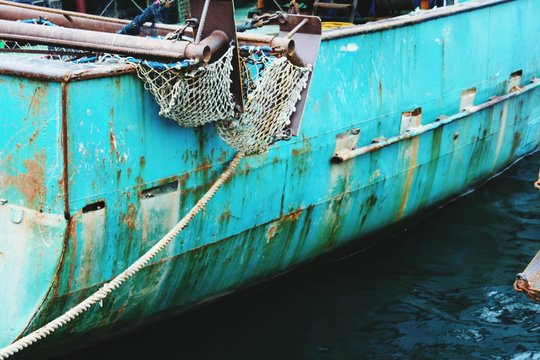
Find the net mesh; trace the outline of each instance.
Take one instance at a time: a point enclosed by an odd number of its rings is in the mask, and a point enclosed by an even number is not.
[[[79,50],[68,49],[0,40],[0,49],[29,49],[51,51],[45,58],[76,63],[87,62],[99,63],[104,62],[128,62],[134,66],[138,75],[144,82],[144,86],[154,97],[160,108],[159,115],[176,121],[181,127],[195,127],[210,123],[215,123],[218,135],[229,145],[246,154],[264,153],[277,141],[290,138],[287,128],[302,91],[306,87],[312,66],[302,67],[296,66],[290,62],[281,50],[267,47],[242,47],[239,52],[242,78],[244,111],[240,113],[236,111],[231,90],[232,63],[234,47],[230,47],[219,60],[205,66],[200,66],[195,62],[185,60],[181,62],[170,64],[159,63],[107,54],[88,57]]]
[[[161,64],[157,66],[147,62],[131,61],[136,68],[138,76],[144,81],[146,89],[152,93],[160,107],[160,115],[176,121],[182,127],[195,127],[211,122],[232,117],[234,109],[234,103],[230,92],[233,49],[232,46],[220,59],[209,65],[192,70],[186,69],[185,64],[181,63],[174,65],[165,66]]]
[[[244,90],[244,112],[234,118],[221,121],[216,124],[218,133],[225,142],[236,149],[247,154],[263,153],[276,141],[286,139],[290,137],[286,130],[290,122],[290,118],[300,97],[301,92],[307,85],[310,67],[299,67],[294,65],[282,54],[276,53],[272,50],[257,48],[250,48],[241,52],[242,77]]]
[[[155,97],[160,107],[160,115],[175,120],[180,126],[193,127],[216,121],[217,134],[229,145],[247,154],[255,154],[264,152],[278,140],[288,139],[290,135],[286,130],[290,122],[290,118],[300,97],[302,90],[306,87],[311,67],[301,67],[293,65],[281,51],[267,47],[243,47],[240,52],[240,57],[244,97],[244,113],[234,113],[234,104],[230,90],[232,65],[233,47],[230,47],[223,57],[210,65],[193,70],[185,70],[163,65],[157,66],[144,62],[134,62],[139,77],[144,80],[145,86]]]

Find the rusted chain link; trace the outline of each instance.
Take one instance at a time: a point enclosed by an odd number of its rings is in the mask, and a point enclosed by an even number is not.
[[[526,296],[530,299],[535,302],[540,302],[540,296],[537,291],[531,288],[529,283],[527,279],[525,278],[524,274],[520,273],[521,274],[518,274],[515,281],[513,285],[514,289],[519,292],[524,292]]]

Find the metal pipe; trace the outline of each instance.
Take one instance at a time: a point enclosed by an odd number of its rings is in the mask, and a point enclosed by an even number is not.
[[[42,17],[59,26],[77,29],[115,33],[130,21],[94,15],[76,13],[64,10],[52,9],[0,0],[0,19],[13,21],[37,18]],[[294,53],[295,45],[293,40],[268,35],[243,33],[237,33],[237,39],[241,45],[264,45],[284,48],[289,56]],[[179,29],[180,26],[165,24],[156,24],[156,28],[158,35],[164,36]],[[184,32],[188,35],[194,36],[193,29],[189,28]]]
[[[298,30],[308,22],[308,19],[303,19],[298,25],[289,32],[286,36],[287,39],[291,39],[298,31]]]
[[[84,30],[70,29],[0,20],[0,39],[7,40],[34,43],[78,49],[108,52],[145,58],[164,60],[198,59],[204,62],[208,62],[212,54],[209,46],[199,46],[186,41],[172,42],[146,38]]]
[[[238,34],[238,40],[240,45],[262,46],[279,47],[285,50],[286,56],[292,56],[295,52],[295,44],[294,40],[282,37],[273,36],[267,35],[245,34]]]
[[[353,149],[344,149],[339,151],[332,156],[333,163],[340,163],[391,145],[404,140],[413,138],[427,132],[456,121],[470,117],[470,115],[494,106],[497,104],[517,96],[540,86],[540,79],[534,78],[530,84],[524,86],[519,90],[494,98],[477,106],[468,107],[466,110],[445,118],[411,129],[399,135],[386,139],[383,141]]]
[[[62,14],[55,11],[48,11],[53,9],[42,10],[42,8],[26,6],[16,6],[0,1],[0,19],[5,20],[12,20],[12,21],[43,18],[58,26],[83,30],[89,30],[115,33],[128,23],[130,21],[116,21],[112,18],[111,21],[104,21],[90,18],[86,16],[81,16],[77,13],[66,12]]]
[[[200,42],[198,46],[209,46],[212,55],[219,55],[223,52],[222,50],[226,49],[229,42],[229,38],[227,36],[223,31],[219,30],[215,30],[207,37]]]

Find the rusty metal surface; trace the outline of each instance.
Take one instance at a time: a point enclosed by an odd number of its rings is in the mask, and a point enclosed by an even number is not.
[[[37,79],[46,81],[65,82],[77,81],[99,77],[105,77],[114,76],[126,73],[134,73],[135,69],[129,66],[116,64],[102,65],[98,66],[86,64],[83,66],[73,66],[73,64],[68,64],[60,62],[52,62],[48,60],[36,61],[28,61],[23,60],[16,62],[4,62],[0,61],[0,74],[9,75],[30,79]]]
[[[41,17],[48,20],[57,25],[70,28],[117,33],[116,32],[130,22],[126,20],[80,13],[63,10],[47,8],[0,0],[0,19],[11,20],[24,20]],[[241,33],[237,34],[239,42],[261,42],[267,44],[268,35],[258,34]],[[166,24],[154,24],[158,35],[163,36],[176,31],[182,27],[178,25]],[[193,31],[189,26],[186,30],[186,35],[193,36]]]
[[[166,60],[198,59],[207,63],[211,55],[209,47],[195,45],[186,41],[169,42],[148,38],[135,37],[126,35],[105,33],[101,32],[36,25],[4,20],[0,20],[0,38],[5,40],[33,42],[42,44],[86,50],[90,50],[137,56],[143,58]]]
[[[202,34],[201,39],[208,37],[213,31],[218,30],[222,31],[226,34],[227,38],[234,42],[234,44],[238,44],[236,32],[236,27],[234,13],[234,2],[229,0],[214,0],[210,2]],[[238,45],[233,53],[232,65],[233,69],[231,73],[231,93],[238,109],[243,111],[243,93],[240,68]],[[197,0],[190,0],[191,16],[200,20],[205,2]],[[221,52],[214,54],[214,60],[225,52],[226,48],[223,48]]]
[[[280,23],[280,29],[279,36],[284,39],[288,38],[293,40],[300,46],[295,46],[295,51],[289,58],[293,64],[304,67],[310,65],[315,69],[319,50],[322,27],[320,18],[311,16],[287,15],[286,22]],[[292,114],[289,127],[286,129],[294,136],[298,135],[311,83],[314,73],[310,74],[306,88],[300,94],[301,98],[296,105],[297,110]],[[294,34],[290,33],[294,30]]]
[[[117,19],[107,18],[109,21],[103,21],[99,19],[83,16],[79,13],[63,11],[62,12],[48,8],[29,6],[17,3],[0,1],[0,19],[13,21],[43,18],[58,26],[83,30],[89,30],[116,33],[126,24],[130,21]]]
[[[540,302],[540,250],[533,258],[522,273],[517,274],[516,279],[514,283],[514,289],[519,292],[523,292],[529,299],[536,302]]]
[[[7,345],[9,340],[15,338],[21,334],[47,297],[60,265],[62,255],[64,247],[64,238],[66,231],[66,222],[62,216],[46,213],[8,203],[0,206],[0,275],[2,284],[0,290],[0,330],[0,347]]]
[[[332,161],[340,163],[371,152],[376,151],[399,142],[415,138],[425,133],[447,125],[457,120],[467,119],[473,114],[493,107],[520,95],[521,93],[530,91],[540,86],[540,80],[534,78],[531,83],[522,87],[517,90],[501,96],[495,96],[488,101],[477,106],[469,105],[467,109],[451,116],[447,116],[425,125],[417,125],[403,131],[398,135],[387,138],[381,141],[372,140],[372,144],[361,147],[354,146],[347,148],[341,148],[332,155]]]
[[[478,0],[455,4],[454,6],[448,6],[425,11],[415,14],[401,16],[355,26],[347,28],[329,30],[324,32],[322,36],[323,41],[355,35],[366,34],[383,31],[443,18],[463,13],[482,9],[488,7],[495,6],[516,0]]]
[[[521,86],[525,88],[539,71],[537,59],[540,49],[535,0],[524,0],[458,14],[453,17],[375,33],[322,42],[299,138],[277,144],[265,154],[245,158],[233,178],[169,248],[103,303],[48,339],[52,343],[68,334],[87,334],[86,330],[102,331],[111,327],[128,328],[164,310],[185,310],[258,281],[266,280],[328,252],[374,233],[458,195],[503,169],[508,163],[540,147],[540,86],[516,92],[504,101],[488,101],[492,97],[506,94],[509,76],[522,68]],[[157,105],[132,73],[69,83],[66,92],[64,152],[68,167],[41,161],[45,179],[24,167],[24,162],[43,149],[48,160],[55,158],[61,136],[47,137],[43,134],[58,134],[61,100],[45,93],[46,102],[34,107],[32,95],[37,87],[51,87],[56,95],[62,93],[58,84],[0,75],[2,106],[7,139],[17,138],[17,129],[7,124],[26,124],[21,138],[30,139],[37,126],[48,124],[47,132],[40,132],[42,144],[36,148],[7,146],[9,153],[18,154],[15,172],[38,180],[39,189],[48,185],[42,208],[49,209],[62,220],[63,200],[54,197],[65,188],[57,184],[63,177],[68,183],[70,215],[65,230],[65,252],[46,300],[25,331],[29,332],[70,308],[140,256],[191,208],[234,155],[210,126],[186,129],[158,116]],[[329,157],[335,150],[337,134],[358,128],[357,146],[367,146],[375,139],[400,132],[402,113],[421,106],[423,126],[460,110],[461,92],[476,87],[476,102],[485,105],[461,119],[341,164],[330,164]],[[31,194],[12,187],[19,200],[32,198]],[[520,19],[518,23],[505,22],[506,17]],[[28,207],[37,207],[40,201],[28,201]],[[0,279],[9,278],[9,272],[0,272]],[[19,221],[19,214],[3,221]],[[0,172],[12,169],[1,163]],[[20,82],[26,90],[18,90]]]

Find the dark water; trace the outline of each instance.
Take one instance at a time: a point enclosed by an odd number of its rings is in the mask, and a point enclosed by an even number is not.
[[[480,189],[442,208],[425,221],[404,233],[360,254],[296,274],[292,277],[240,298],[216,304],[185,317],[172,320],[88,350],[56,359],[123,359],[127,358],[192,359],[498,359],[540,359],[540,305],[532,303],[523,295],[514,291],[512,285],[516,273],[522,271],[540,247],[540,192],[532,188],[540,166],[540,153],[524,159]]]

